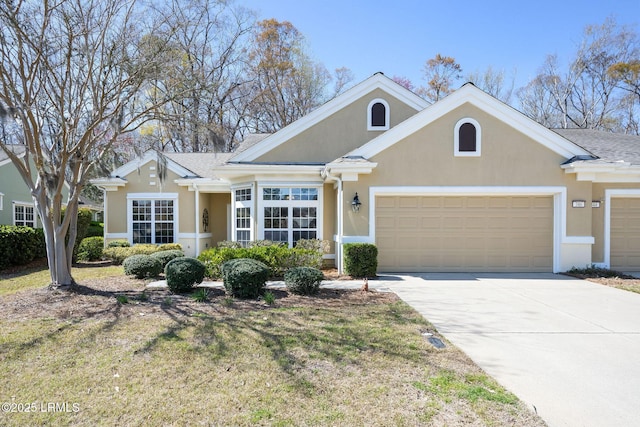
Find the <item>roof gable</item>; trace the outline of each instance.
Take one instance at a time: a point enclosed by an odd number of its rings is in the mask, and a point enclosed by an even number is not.
[[[368,79],[350,89],[303,117],[233,157],[230,162],[249,162],[253,161],[318,123],[322,121],[376,89],[381,89],[417,111],[423,110],[429,103],[397,83],[380,73],[376,73]]]
[[[115,177],[122,178],[135,171],[142,166],[152,161],[157,161],[159,153],[153,150],[145,152],[143,156],[135,159],[121,166],[112,172],[110,176]],[[166,156],[164,156],[167,160],[167,168],[178,175],[182,177],[195,176],[195,174],[190,170],[182,166]]]
[[[582,155],[590,155],[588,151],[543,126],[476,87],[472,83],[467,83],[450,95],[430,106],[381,135],[348,154],[350,156],[357,156],[369,159],[384,150],[448,113],[466,103],[473,105],[530,137],[554,152],[566,158]]]

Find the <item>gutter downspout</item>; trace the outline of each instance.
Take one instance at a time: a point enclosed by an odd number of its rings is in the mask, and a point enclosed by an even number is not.
[[[199,255],[200,250],[199,233],[199,210],[200,212],[199,205],[199,190],[197,184],[193,183],[193,185],[195,192],[195,258]]]
[[[338,185],[337,200],[337,236],[335,241],[336,263],[336,267],[339,275],[343,274],[342,246],[343,238],[343,183],[340,177],[331,175],[329,171],[326,169],[321,173],[326,178],[336,181]]]

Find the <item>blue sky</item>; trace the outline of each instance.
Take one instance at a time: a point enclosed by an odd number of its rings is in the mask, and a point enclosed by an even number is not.
[[[236,0],[236,4],[255,10],[260,19],[275,18],[280,21],[289,21],[305,35],[310,55],[331,70],[343,66],[352,69],[357,83],[380,70],[390,77],[397,75],[409,78],[416,86],[423,85],[422,70],[424,63],[438,53],[454,57],[461,65],[464,73],[483,71],[489,66],[515,76],[517,89],[533,78],[548,54],[557,54],[561,59],[570,60],[582,36],[584,27],[589,24],[601,24],[611,15],[618,23],[631,25],[640,33],[640,0],[542,0],[530,1],[482,0],[469,1],[397,0],[323,0],[319,1],[297,0]]]

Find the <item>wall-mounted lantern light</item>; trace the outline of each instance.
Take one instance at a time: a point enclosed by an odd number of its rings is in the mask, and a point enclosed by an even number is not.
[[[362,204],[359,199],[358,193],[356,191],[356,193],[351,204],[352,210],[355,212],[359,212],[361,205]]]

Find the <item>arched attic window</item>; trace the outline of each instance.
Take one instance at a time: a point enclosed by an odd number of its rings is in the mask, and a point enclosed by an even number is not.
[[[368,106],[367,111],[367,130],[379,131],[382,130],[388,130],[389,128],[390,111],[388,103],[383,99],[378,98],[371,101]]]
[[[481,128],[479,124],[476,120],[469,118],[463,118],[456,123],[454,130],[454,155],[461,157],[477,157],[481,155]]]

